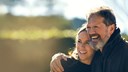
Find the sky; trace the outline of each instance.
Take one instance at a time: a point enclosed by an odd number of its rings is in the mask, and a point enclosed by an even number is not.
[[[121,30],[122,34],[124,32],[128,34],[128,28],[127,24],[128,14],[128,8],[127,3],[128,5],[128,0],[55,0],[53,10],[51,13],[54,14],[58,14],[62,15],[66,18],[68,19],[72,19],[76,17],[79,18],[84,18],[84,19],[86,18],[86,14],[92,9],[96,7],[105,6],[107,6],[111,8],[115,14],[115,15],[117,19],[117,25]],[[14,5],[10,7],[6,6],[8,5],[1,4],[0,7],[0,14],[5,14],[9,12],[10,13],[13,15],[18,16],[44,16],[49,14],[48,11],[50,12],[48,8],[46,6],[46,1],[48,0],[23,0],[20,2],[18,2]],[[45,4],[42,4],[43,3]]]

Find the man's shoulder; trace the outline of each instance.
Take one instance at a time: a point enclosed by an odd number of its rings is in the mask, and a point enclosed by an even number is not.
[[[125,41],[124,42],[122,46],[124,46],[125,49],[128,50],[128,41],[123,40]]]
[[[121,43],[119,44],[121,47],[122,48],[128,49],[128,41],[127,41],[123,39],[119,42]]]
[[[125,54],[123,55],[128,57],[128,41],[124,40],[123,39],[120,43],[120,51],[122,51],[122,54]]]

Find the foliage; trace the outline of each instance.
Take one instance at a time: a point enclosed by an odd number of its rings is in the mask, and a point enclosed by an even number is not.
[[[5,39],[21,40],[36,40],[43,39],[58,38],[70,37],[74,38],[76,33],[76,31],[72,30],[63,30],[63,31],[56,28],[52,28],[48,30],[44,30],[37,28],[39,29],[31,29],[27,28],[27,29],[11,30],[1,30],[0,33],[0,38]]]
[[[124,39],[128,41],[128,35],[124,33],[123,32],[122,36]]]
[[[25,28],[30,27],[28,28],[33,27],[37,27],[43,29],[48,29],[54,27],[61,29],[65,29],[70,28],[71,21],[70,21],[66,19],[61,16],[47,16],[33,17],[21,17],[19,16],[15,17],[17,16],[6,15],[4,16],[0,16],[0,29],[14,29],[12,30],[16,29]]]
[[[44,39],[55,38],[70,37],[74,37],[74,35],[75,31],[71,30],[71,21],[64,18],[65,17],[59,16],[48,16],[32,17],[26,17],[18,16],[14,16],[7,14],[9,15],[1,16],[0,17],[0,38],[7,39],[12,39],[27,40],[31,40]]]

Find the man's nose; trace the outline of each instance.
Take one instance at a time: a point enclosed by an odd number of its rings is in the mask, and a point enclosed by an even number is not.
[[[96,32],[94,28],[91,28],[87,30],[89,34],[95,34]]]

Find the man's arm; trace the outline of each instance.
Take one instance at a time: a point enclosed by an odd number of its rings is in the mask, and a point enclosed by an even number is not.
[[[53,55],[52,59],[50,63],[50,67],[51,71],[49,72],[63,72],[64,70],[61,64],[61,59],[63,59],[67,61],[67,57],[68,58],[70,57],[68,56],[63,53],[58,53],[54,55]]]

